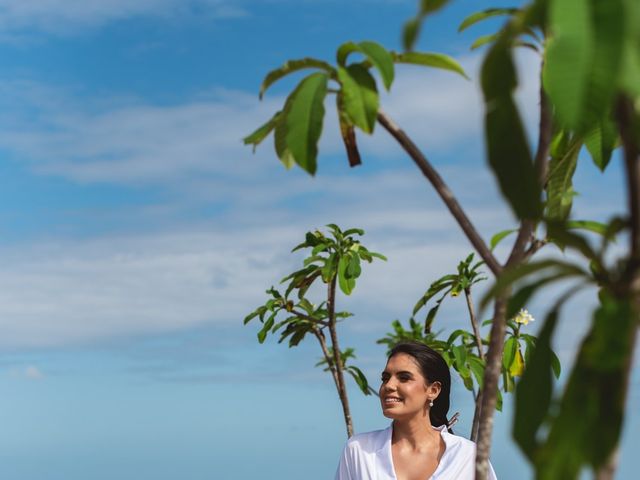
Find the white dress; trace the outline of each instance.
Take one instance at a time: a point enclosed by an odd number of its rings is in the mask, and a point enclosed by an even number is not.
[[[343,451],[334,480],[397,480],[393,465],[391,446],[392,430],[392,425],[385,429],[355,435],[348,440]],[[429,480],[475,480],[475,463],[476,447],[474,443],[467,439],[449,433],[444,425],[437,428],[440,432],[446,447],[436,470]],[[493,469],[490,464],[489,480],[497,480]]]

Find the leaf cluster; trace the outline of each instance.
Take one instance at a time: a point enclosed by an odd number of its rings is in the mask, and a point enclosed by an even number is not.
[[[398,53],[386,49],[378,43],[370,41],[355,42],[349,41],[337,48],[335,65],[313,58],[290,60],[280,67],[267,74],[260,88],[260,99],[275,82],[295,72],[310,69],[315,71],[304,77],[288,96],[282,109],[277,112],[265,123],[244,139],[244,144],[256,147],[273,131],[275,151],[287,169],[297,165],[313,176],[317,169],[318,143],[322,133],[325,115],[325,100],[328,94],[335,94],[340,131],[350,165],[355,166],[361,163],[356,137],[356,128],[367,134],[373,134],[379,108],[379,91],[376,79],[372,73],[372,69],[378,74],[384,88],[390,90],[395,76],[395,64],[410,64],[450,70],[466,77],[463,69],[455,60],[443,54],[424,52],[412,52]]]

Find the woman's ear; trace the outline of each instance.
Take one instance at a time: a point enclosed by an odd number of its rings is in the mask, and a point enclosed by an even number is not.
[[[442,384],[438,381],[434,381],[428,385],[427,389],[431,399],[434,400],[438,397],[442,389]]]

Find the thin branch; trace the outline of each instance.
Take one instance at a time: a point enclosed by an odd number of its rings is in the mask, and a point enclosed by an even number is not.
[[[485,355],[482,343],[481,335],[472,299],[471,292],[470,288],[465,288],[464,291],[467,305],[476,343],[476,344],[480,358],[484,361],[485,359]]]
[[[477,443],[478,439],[478,432],[480,419],[481,415],[482,401],[482,395],[483,391],[480,389],[477,396],[474,397],[475,401],[474,417],[473,418],[470,440]]]
[[[329,320],[329,328],[333,352],[333,357],[338,383],[338,392],[342,406],[348,437],[353,436],[353,427],[345,381],[343,371],[343,367],[340,355],[340,351],[336,327],[335,306],[336,278],[334,277],[329,283],[328,287],[327,308]]]
[[[617,116],[618,124],[622,140],[626,173],[628,205],[630,220],[630,254],[634,269],[638,268],[637,264],[640,260],[640,156],[639,148],[634,137],[634,133],[632,129],[633,123],[633,106],[627,98],[622,98],[618,101],[617,110]]]
[[[471,243],[496,277],[502,271],[502,267],[477,231],[449,188],[421,151],[399,126],[383,111],[379,109],[377,117],[378,121],[398,142],[413,160],[424,175],[432,185],[456,220]]]
[[[332,358],[330,353],[327,347],[326,339],[323,333],[318,328],[313,328],[313,332],[319,342],[326,362],[330,370],[338,393],[340,392],[338,377],[332,362]]]
[[[326,322],[315,318],[301,312],[295,310],[291,310],[291,312],[299,318],[310,322],[316,324],[324,326],[322,327],[328,327],[330,322]]]
[[[527,260],[548,243],[548,239],[540,239],[534,238],[524,255],[525,260]]]

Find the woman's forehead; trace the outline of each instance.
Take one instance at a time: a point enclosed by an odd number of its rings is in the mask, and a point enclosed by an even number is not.
[[[408,354],[404,353],[397,353],[388,359],[385,370],[390,372],[395,371],[408,371],[417,373],[421,374],[421,370],[415,358]]]

